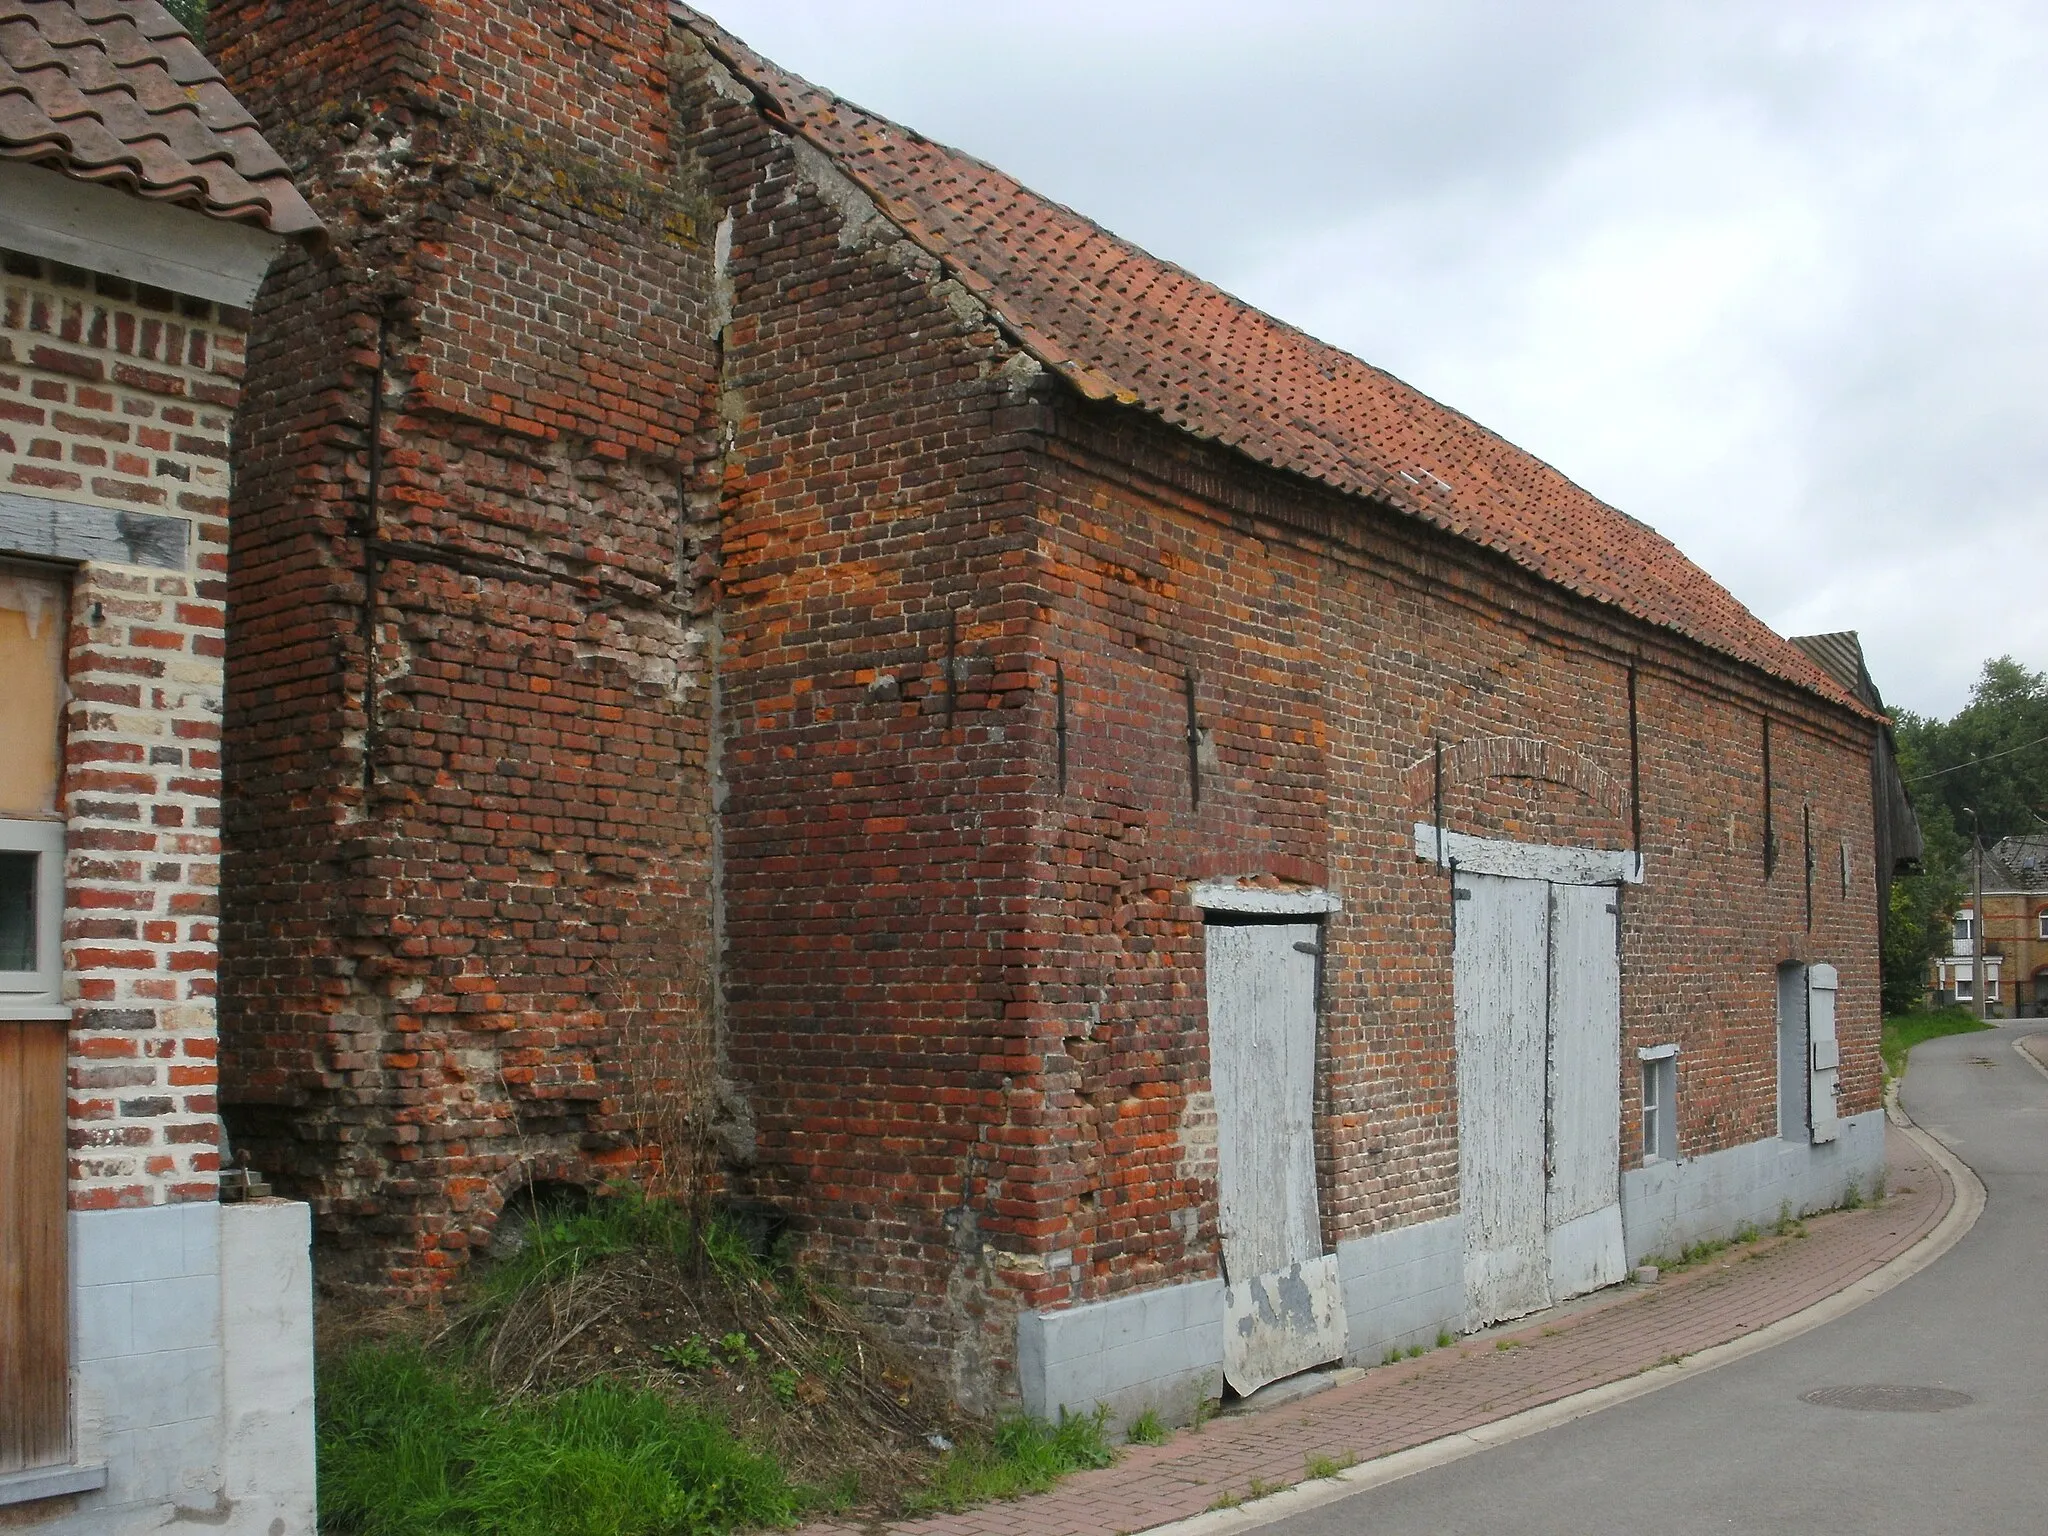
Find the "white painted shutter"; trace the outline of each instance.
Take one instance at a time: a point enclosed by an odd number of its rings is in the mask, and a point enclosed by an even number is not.
[[[1836,1032],[1836,1002],[1839,978],[1835,966],[1815,963],[1807,970],[1807,989],[1810,1123],[1812,1143],[1819,1144],[1836,1140],[1838,1122],[1836,1104],[1839,1070],[1839,1047]]]
[[[1318,926],[1311,923],[1209,924],[1206,932],[1211,1074],[1218,1118],[1218,1199],[1226,1281],[1226,1378],[1241,1393],[1342,1356],[1347,1338],[1336,1259],[1323,1253],[1316,1185],[1313,1132]]]
[[[1461,1204],[1464,1230],[1467,1325],[1473,1327],[1536,1310],[1549,1303],[1545,1207],[1545,1074],[1549,895],[1545,882],[1460,873],[1456,878],[1454,986],[1458,1071]]]
[[[1549,1170],[1546,1219],[1551,1300],[1559,1300],[1619,1282],[1626,1274],[1620,1204],[1620,982],[1617,940],[1619,895],[1614,887],[1558,885],[1550,887],[1549,1114]]]

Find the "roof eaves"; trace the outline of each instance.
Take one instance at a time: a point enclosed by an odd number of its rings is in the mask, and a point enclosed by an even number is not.
[[[1507,539],[1479,536],[1456,515],[1446,496],[1419,485],[1405,492],[1383,465],[1360,465],[1339,451],[1355,474],[1372,489],[1369,494],[1299,461],[1281,462],[1254,451],[1233,433],[1203,431],[1173,417],[1100,368],[1077,361],[1053,339],[1005,314],[995,283],[967,262],[912,208],[890,194],[828,138],[812,129],[777,93],[767,77],[770,64],[718,24],[680,0],[670,0],[671,22],[693,34],[753,96],[764,119],[780,130],[807,142],[853,182],[899,230],[979,300],[1016,344],[1090,400],[1136,408],[1198,438],[1218,442],[1263,467],[1291,474],[1341,495],[1381,504],[1465,541],[1479,544],[1551,584],[1759,671],[1871,721],[1885,720],[1813,659],[1790,647],[1790,654],[1808,663],[1804,677],[1675,620],[1654,615],[1646,604],[1624,592],[1608,593],[1560,576]],[[1601,506],[1675,551],[1675,546],[1648,524],[1601,502]],[[1490,438],[1499,436],[1455,408],[1431,402]],[[1513,451],[1554,474],[1561,473],[1517,447]],[[1066,210],[1112,239],[1118,239],[1086,216]],[[903,135],[922,143],[934,142],[898,125]],[[1272,323],[1306,338],[1299,329],[1266,317]],[[975,158],[950,149],[946,152],[979,165]],[[1376,374],[1393,377],[1359,360],[1353,360]],[[834,105],[852,105],[821,91]]]

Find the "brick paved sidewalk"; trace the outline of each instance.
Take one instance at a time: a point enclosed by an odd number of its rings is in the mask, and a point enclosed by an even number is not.
[[[1504,1326],[1418,1358],[1373,1369],[1309,1398],[1257,1411],[1230,1414],[1153,1447],[1130,1447],[1115,1467],[1072,1477],[1047,1494],[884,1527],[900,1536],[1119,1536],[1180,1519],[1246,1496],[1256,1479],[1262,1493],[1303,1481],[1310,1457],[1360,1463],[1484,1425],[1742,1337],[1839,1292],[1911,1247],[1935,1227],[1954,1200],[1949,1176],[1897,1128],[1887,1127],[1888,1196],[1880,1205],[1807,1219],[1804,1236],[1768,1238],[1646,1287],[1623,1286],[1571,1311]],[[852,1536],[875,1528],[818,1523],[798,1536]]]

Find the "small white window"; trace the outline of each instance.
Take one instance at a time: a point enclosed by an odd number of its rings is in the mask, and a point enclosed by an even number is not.
[[[2037,917],[2039,938],[2048,942],[2048,910],[2043,910]]]
[[[1955,914],[1953,921],[1953,936],[1956,943],[1967,944],[1972,941],[1974,916],[1972,912],[1966,909]]]
[[[0,560],[0,1018],[61,1018],[61,935],[64,847],[61,817],[60,718],[64,700],[66,615],[69,576],[47,568]]]
[[[1677,1156],[1676,1045],[1667,1045],[1638,1051],[1642,1073],[1642,1101],[1643,1155],[1645,1160],[1675,1161]]]
[[[63,827],[56,822],[0,820],[0,1017],[48,1016],[61,1002],[61,935],[63,868]]]
[[[1954,989],[1957,1001],[1965,1002],[1974,1001],[1974,978],[1970,973],[1957,971]]]

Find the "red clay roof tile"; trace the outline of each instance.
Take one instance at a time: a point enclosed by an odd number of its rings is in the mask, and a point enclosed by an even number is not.
[[[283,163],[173,16],[156,0],[0,0],[0,157],[46,165],[78,179],[95,181],[290,236],[319,237],[320,221],[292,185]]]
[[[1863,707],[1809,657],[1771,630],[1653,529],[1600,501],[1547,464],[1392,376],[1273,318],[1033,192],[1003,172],[852,105],[773,65],[690,7],[677,3],[671,14],[753,91],[765,114],[827,154],[894,222],[991,308],[1021,345],[1091,398],[1120,401],[1269,465],[1384,504],[1491,549],[1569,590],[1685,636],[1861,713]]]

